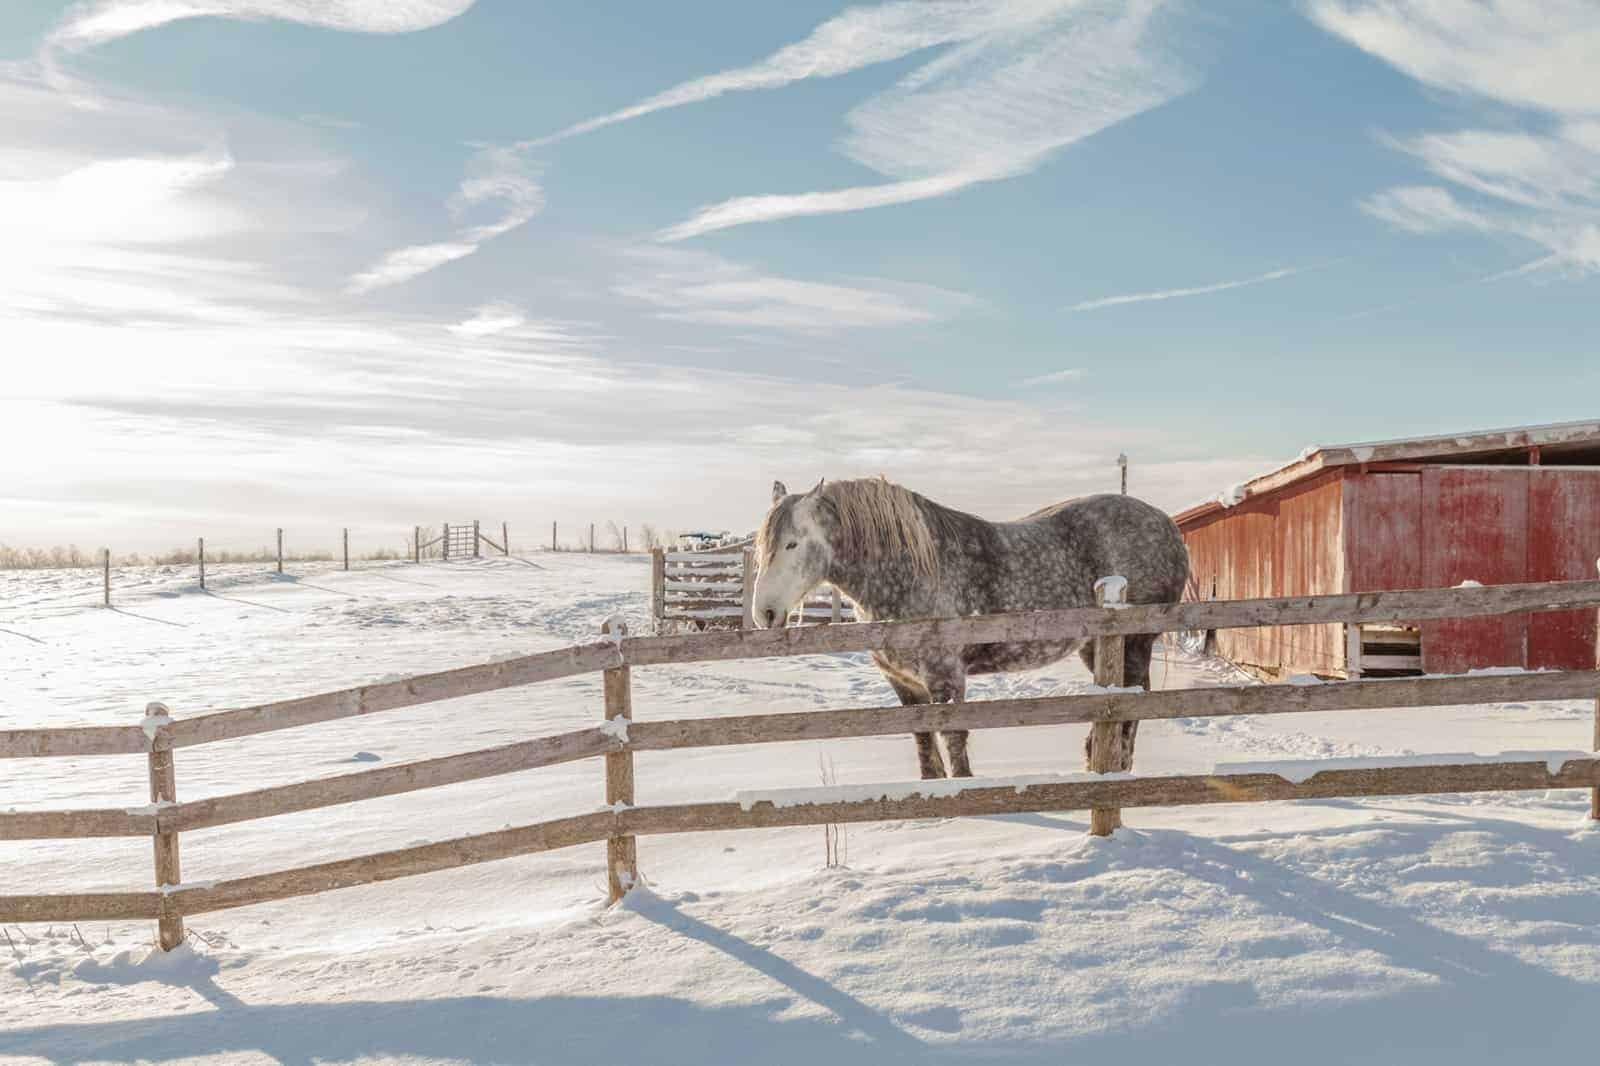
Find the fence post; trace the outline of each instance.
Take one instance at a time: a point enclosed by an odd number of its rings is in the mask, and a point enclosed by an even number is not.
[[[342,529],[343,539],[343,570],[349,571],[349,545],[348,528]]]
[[[595,549],[595,524],[591,521],[590,528],[590,533],[588,545],[588,549],[590,553],[593,553]]]
[[[1127,473],[1128,465],[1128,458],[1125,453],[1119,453],[1117,461],[1120,470],[1121,494],[1126,496],[1127,492],[1128,475]]]
[[[663,634],[665,626],[666,589],[665,584],[665,549],[660,547],[651,548],[651,614],[654,630],[657,635]]]
[[[169,709],[161,702],[151,702],[146,707],[143,727],[149,739],[148,765],[150,801],[158,816],[162,805],[176,803],[175,772],[170,734],[171,720]],[[179,837],[176,832],[162,832],[158,830],[153,836],[154,870],[157,890],[181,884]],[[181,916],[165,916],[166,895],[162,895],[162,917],[158,918],[159,944],[163,951],[170,951],[182,944],[185,938],[184,923]]]
[[[755,577],[754,554],[753,549],[746,547],[742,553],[742,629],[749,630],[755,628],[754,623],[753,605]]]
[[[558,549],[557,534],[557,521],[552,521],[551,550],[554,554]]]
[[[1125,771],[1123,747],[1118,741],[1125,722],[1098,722],[1091,725],[1086,747],[1086,770],[1097,773]],[[1097,636],[1094,641],[1094,683],[1105,688],[1121,687],[1124,682],[1124,636]],[[1098,836],[1107,836],[1122,826],[1120,808],[1093,808],[1090,813],[1090,834]],[[1125,603],[1125,582],[1120,579],[1112,580],[1102,579],[1095,584],[1096,601],[1102,606],[1113,606]]]
[[[480,521],[476,519],[473,522],[473,558],[481,558],[481,538]]]
[[[442,523],[442,534],[441,545],[442,559],[448,562],[449,556],[449,522]]]
[[[283,574],[283,530],[279,527],[276,531],[277,551],[277,573]]]
[[[507,523],[502,521],[502,554],[509,557],[509,540]]]
[[[103,553],[103,583],[104,605],[108,609],[111,605],[111,582],[110,573],[111,565],[109,548],[104,548]]]
[[[608,903],[616,903],[638,880],[636,837],[619,835],[607,838]],[[605,754],[605,804],[616,812],[633,806],[635,801],[633,753],[630,749]],[[604,715],[606,722],[621,721],[620,738],[626,743],[627,724],[632,720],[630,669],[625,665],[603,671]],[[626,624],[618,620],[609,620],[601,626],[601,633],[617,640],[627,635]]]
[[[420,564],[420,553],[421,549],[420,540],[420,525],[414,525],[413,544],[413,548],[414,564]]]
[[[204,537],[198,539],[198,557],[199,583],[201,590],[205,590],[206,586],[205,571]]]
[[[628,528],[625,524],[622,530],[622,550],[624,554],[628,554]]]

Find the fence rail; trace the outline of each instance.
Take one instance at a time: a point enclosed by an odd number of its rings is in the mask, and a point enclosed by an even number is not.
[[[1083,695],[648,722],[634,721],[629,673],[632,666],[1039,639],[1092,639],[1103,662],[1126,634],[1278,624],[1351,623],[1600,607],[1600,581],[1279,599],[1091,608],[967,618],[642,638],[607,631],[599,642],[340,691],[175,719],[156,703],[139,726],[0,730],[0,757],[145,754],[151,771],[150,805],[137,808],[0,812],[0,840],[150,836],[155,843],[157,891],[0,896],[0,922],[155,919],[165,949],[182,941],[184,916],[605,840],[610,896],[618,899],[637,879],[637,835],[1034,811],[1091,810],[1093,831],[1108,832],[1121,808],[1355,796],[1566,788],[1591,788],[1591,815],[1600,820],[1600,759],[1583,753],[1514,753],[1495,759],[1446,756],[1424,765],[1333,767],[1294,780],[1264,770],[1137,778],[1094,741],[1112,723],[1185,717],[1420,708],[1465,703],[1589,698],[1600,694],[1600,669],[1146,692],[1099,692]],[[596,727],[464,753],[188,802],[177,801],[173,752],[180,748],[390,710],[598,671],[604,673],[604,718]],[[739,801],[652,806],[634,805],[633,752],[1062,723],[1091,723],[1090,772],[1048,779],[946,781],[899,786],[853,786],[748,796]],[[595,757],[604,758],[607,808],[591,813],[451,840],[203,885],[182,883],[177,841],[186,832],[431,788]],[[1096,682],[1115,685],[1121,676],[1107,670]],[[1600,751],[1600,703],[1597,699],[1596,744]]]

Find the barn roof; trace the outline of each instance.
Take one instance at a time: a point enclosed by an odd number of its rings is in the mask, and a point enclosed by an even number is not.
[[[1335,467],[1392,462],[1429,463],[1448,462],[1479,463],[1524,460],[1529,448],[1540,447],[1541,461],[1595,461],[1600,447],[1600,421],[1580,421],[1348,444],[1315,446],[1305,449],[1296,460],[1222,492],[1217,496],[1187,508],[1173,517],[1180,525],[1234,506],[1250,497],[1269,494]]]

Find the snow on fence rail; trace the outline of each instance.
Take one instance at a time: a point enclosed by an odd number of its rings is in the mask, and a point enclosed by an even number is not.
[[[1112,652],[1124,635],[1185,629],[1476,616],[1600,607],[1600,581],[1042,612],[953,619],[639,638],[608,632],[601,642],[329,693],[174,720],[156,703],[140,725],[0,731],[0,758],[144,753],[150,764],[151,802],[128,808],[0,812],[0,840],[151,836],[155,844],[155,891],[0,896],[0,922],[153,919],[164,949],[181,943],[185,916],[604,840],[611,899],[619,898],[638,876],[634,838],[652,834],[1089,808],[1094,831],[1107,832],[1120,808],[1358,796],[1566,788],[1591,788],[1591,816],[1600,819],[1600,758],[1577,752],[1515,752],[1497,756],[1440,756],[1359,762],[1220,765],[1209,774],[1148,777],[1111,770],[1090,748],[1091,773],[746,793],[730,802],[635,806],[633,752],[945,730],[1089,722],[1096,737],[1109,723],[1182,717],[1428,707],[1464,703],[1588,698],[1600,694],[1600,669],[1142,692],[1118,691],[1120,668],[1096,672],[1103,691],[1083,695],[650,722],[634,721],[629,674],[631,666],[1024,639],[1079,637],[1097,641],[1097,663],[1121,662]],[[604,674],[605,717],[597,727],[454,755],[189,802],[177,801],[173,752],[180,748],[593,672]],[[593,813],[343,860],[212,883],[182,883],[178,844],[180,833],[500,775],[599,756],[605,759],[606,807]],[[1600,751],[1600,702],[1597,698],[1595,750]]]

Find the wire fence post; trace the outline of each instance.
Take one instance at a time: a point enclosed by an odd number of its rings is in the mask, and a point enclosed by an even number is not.
[[[420,564],[421,543],[420,542],[420,525],[414,525],[413,534],[413,558],[414,564]]]
[[[502,521],[502,554],[509,557],[509,540],[507,523]]]
[[[343,570],[349,571],[349,539],[348,528],[342,529],[343,549]]]
[[[1086,770],[1097,773],[1126,771],[1131,765],[1131,736],[1127,729],[1137,723],[1113,722],[1095,722],[1091,727],[1086,746]],[[1124,654],[1125,638],[1121,635],[1095,637],[1094,643],[1094,683],[1103,688],[1120,688],[1124,682]],[[1122,825],[1120,808],[1092,808],[1090,815],[1090,834],[1107,837]],[[1096,600],[1102,606],[1118,606],[1125,603],[1126,583],[1121,577],[1099,579],[1095,585]]]
[[[480,521],[474,518],[473,523],[473,558],[481,558],[481,538]]]
[[[607,837],[608,902],[617,903],[638,881],[636,837],[621,834]],[[603,671],[604,715],[606,722],[619,724],[608,728],[624,746],[627,742],[627,728],[632,720],[630,669],[624,665]],[[618,815],[635,804],[633,753],[625,747],[621,750],[605,754],[605,803]],[[627,627],[619,618],[602,623],[601,632],[615,641],[627,636]]]
[[[551,551],[555,553],[558,549],[557,536],[557,523],[552,520],[551,545]]]
[[[624,554],[627,554],[629,550],[628,545],[628,527],[624,524],[622,531],[622,550]]]
[[[449,557],[449,524],[447,520],[442,526],[442,531],[441,548],[443,560],[448,561]]]
[[[111,554],[108,547],[103,552],[103,605],[108,608],[111,606]]]
[[[595,524],[591,521],[589,532],[590,533],[588,547],[589,552],[592,553],[595,551]]]
[[[142,725],[150,743],[148,758],[149,786],[150,801],[158,817],[162,806],[176,803],[175,772],[170,733],[172,723],[169,710],[162,702],[152,702],[147,705]],[[167,916],[167,896],[163,889],[181,885],[179,835],[174,832],[163,832],[158,828],[153,837],[154,872],[157,891],[162,892],[161,916],[158,920],[158,939],[162,951],[170,951],[182,944],[185,938],[184,923],[181,916]]]
[[[283,574],[283,531],[281,527],[276,530],[276,540],[277,544],[276,555],[276,570],[278,574]]]
[[[1121,485],[1121,494],[1127,495],[1128,473],[1128,456],[1124,453],[1119,453],[1117,463],[1120,469]]]
[[[205,546],[204,537],[198,538],[198,549],[197,553],[199,576],[199,585],[202,591],[206,589],[205,561]]]

